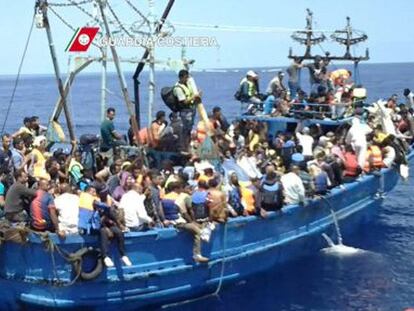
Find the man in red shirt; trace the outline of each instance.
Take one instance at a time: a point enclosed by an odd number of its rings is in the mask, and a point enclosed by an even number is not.
[[[35,197],[32,201],[30,205],[30,222],[31,226],[34,230],[41,231],[50,231],[55,232],[61,235],[59,231],[58,221],[56,209],[52,195],[48,193],[49,187],[49,182],[44,179],[40,179],[38,183],[38,189]]]

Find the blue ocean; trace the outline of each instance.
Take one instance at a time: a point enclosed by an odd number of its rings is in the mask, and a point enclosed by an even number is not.
[[[167,310],[385,310],[402,310],[414,306],[414,198],[411,194],[414,177],[410,177],[407,182],[402,182],[386,197],[378,217],[365,227],[355,228],[354,234],[344,236],[344,244],[363,250],[353,255],[328,255],[322,252],[295,260],[283,265],[276,266],[270,271],[222,289],[218,296],[170,308]],[[0,126],[5,122],[6,131],[13,132],[20,127],[25,116],[37,115],[45,125],[58,98],[57,85],[53,76],[25,75],[21,78],[7,121],[5,117],[15,78],[11,76],[0,76]],[[69,95],[70,109],[73,115],[77,135],[88,133],[99,134],[100,113],[100,76],[96,74],[81,74],[75,81]],[[403,102],[402,90],[407,87],[414,89],[414,64],[401,64],[374,64],[360,65],[361,80],[367,89],[370,101],[388,97],[395,92]],[[227,117],[231,120],[240,114],[239,104],[233,99],[233,95],[246,69],[218,72],[193,72],[199,88],[203,90],[203,101],[208,111],[215,106],[220,106]],[[125,106],[120,95],[120,90],[116,75],[112,74],[108,76],[108,105],[117,108],[116,126],[118,131],[125,132],[128,128],[128,119]],[[142,124],[148,124],[148,75],[144,73],[141,80]],[[156,76],[157,94],[162,86],[174,85],[177,74],[170,72],[158,72]],[[262,90],[275,73],[258,68]],[[157,110],[166,109],[157,95],[153,115]],[[131,94],[132,92],[132,73],[125,73]],[[414,163],[409,167],[414,173]],[[302,78],[306,82],[307,78],[305,73]]]

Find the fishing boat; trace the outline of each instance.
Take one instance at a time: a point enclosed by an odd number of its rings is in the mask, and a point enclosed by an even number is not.
[[[276,266],[284,262],[319,251],[327,244],[321,235],[335,236],[338,224],[344,237],[357,231],[358,226],[367,222],[378,212],[385,195],[395,187],[400,178],[398,170],[394,168],[386,168],[374,175],[366,175],[355,181],[333,189],[325,196],[310,199],[305,206],[289,205],[277,212],[269,212],[267,218],[252,216],[232,218],[223,224],[216,224],[208,243],[203,243],[203,253],[210,258],[208,263],[194,263],[191,249],[192,239],[190,234],[171,228],[154,229],[144,232],[130,232],[125,234],[126,253],[134,265],[126,267],[122,265],[121,260],[113,247],[115,267],[105,268],[100,257],[98,236],[73,235],[60,240],[56,234],[28,232],[23,229],[12,232],[19,234],[20,243],[13,242],[9,234],[4,234],[0,251],[0,286],[2,294],[0,301],[0,310],[17,310],[21,309],[40,310],[54,309],[93,310],[136,310],[142,308],[158,307],[218,293],[224,287]],[[272,130],[299,122],[294,118],[273,118],[250,116],[268,122]],[[336,127],[348,120],[308,120],[327,126]],[[61,96],[60,106],[65,107],[64,85],[59,84]],[[412,151],[408,156],[410,160],[414,155]]]

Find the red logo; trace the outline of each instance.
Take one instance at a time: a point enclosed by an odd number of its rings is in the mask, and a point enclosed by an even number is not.
[[[65,51],[74,52],[86,52],[93,41],[95,37],[99,30],[99,27],[81,27],[83,28],[78,28],[75,32],[71,40],[65,50]]]

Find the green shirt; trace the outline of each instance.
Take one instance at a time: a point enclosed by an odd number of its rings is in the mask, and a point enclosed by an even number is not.
[[[102,143],[101,145],[101,149],[105,150],[109,150],[113,145],[114,140],[114,136],[113,132],[115,131],[115,127],[114,126],[113,121],[109,120],[110,119],[105,119],[101,124],[101,130],[100,128],[101,134]]]

